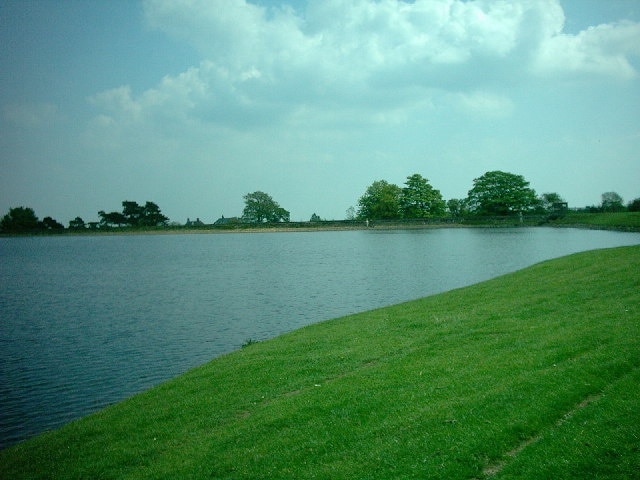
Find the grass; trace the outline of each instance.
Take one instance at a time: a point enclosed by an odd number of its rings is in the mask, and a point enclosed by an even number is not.
[[[510,478],[638,478],[640,459],[640,247],[627,247],[582,253],[546,262],[487,282],[422,299],[316,324],[267,341],[255,342],[148,391],[89,416],[0,452],[0,478],[138,479],[145,478],[287,479]]]
[[[569,213],[551,222],[553,224],[557,224],[569,226],[578,226],[615,229],[640,231],[640,212],[605,212],[601,213]]]

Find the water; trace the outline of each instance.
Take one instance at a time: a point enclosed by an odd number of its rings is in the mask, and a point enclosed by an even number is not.
[[[481,281],[553,257],[588,249],[640,243],[640,233],[541,228],[515,228],[511,229],[455,229],[273,233],[207,235],[143,235],[0,238],[0,448],[55,427],[145,389],[223,353],[239,348],[248,339],[265,339],[317,321],[408,300]]]

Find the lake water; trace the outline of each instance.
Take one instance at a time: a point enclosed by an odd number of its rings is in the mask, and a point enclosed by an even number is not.
[[[547,259],[594,248],[640,244],[639,233],[542,228],[375,230],[316,232],[231,234],[75,236],[0,238],[0,448],[57,426],[150,387],[221,354],[238,348],[249,339],[265,339],[317,321],[408,300],[477,282]]]

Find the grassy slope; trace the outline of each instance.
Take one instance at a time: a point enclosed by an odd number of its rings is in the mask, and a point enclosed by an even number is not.
[[[156,388],[54,431],[0,452],[0,478],[556,478],[634,478],[640,466],[640,247],[630,247],[583,253],[548,262],[477,285],[414,301],[313,325],[226,355]]]
[[[572,226],[576,225],[581,226],[619,229],[640,230],[640,212],[620,212],[610,213],[569,213],[550,223],[554,224]]]

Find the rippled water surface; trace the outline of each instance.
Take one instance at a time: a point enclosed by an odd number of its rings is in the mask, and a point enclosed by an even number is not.
[[[247,339],[265,339],[313,322],[423,296],[487,279],[550,258],[588,249],[640,243],[640,234],[551,228],[518,228],[510,229],[452,229],[187,235],[137,235],[0,238],[0,448],[88,413],[147,388],[221,354],[240,347]]]

